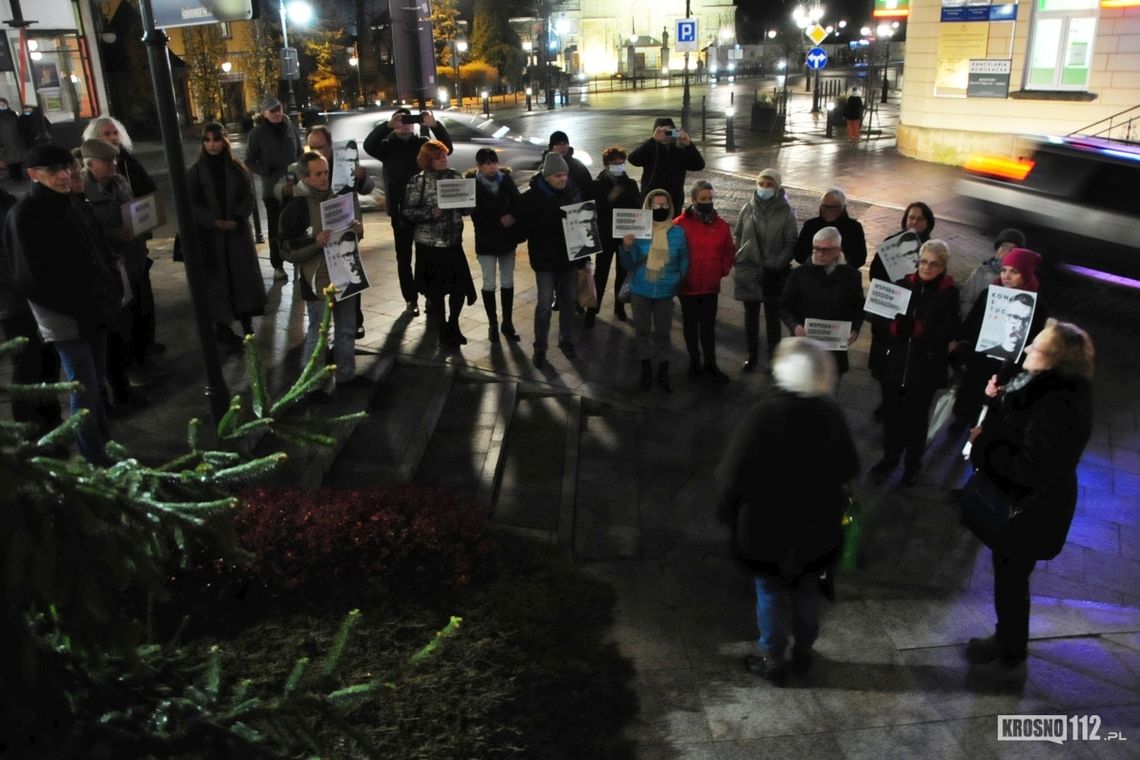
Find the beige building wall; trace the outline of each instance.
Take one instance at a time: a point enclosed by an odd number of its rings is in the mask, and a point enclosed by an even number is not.
[[[1019,136],[1029,134],[1066,135],[1140,104],[1140,7],[1124,9],[1099,9],[1088,92],[1080,100],[1076,94],[1022,90],[1034,1],[1020,0],[1016,22],[989,22],[988,58],[1012,58],[1009,99],[936,95],[935,91],[940,28],[940,3],[930,0],[912,0],[908,29],[898,142],[899,152],[918,159],[958,165],[972,153],[982,152],[1013,156],[1022,154],[1025,144]]]

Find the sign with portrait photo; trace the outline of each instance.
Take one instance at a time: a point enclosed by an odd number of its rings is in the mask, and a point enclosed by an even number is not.
[[[596,204],[593,200],[562,206],[564,214],[562,222],[568,258],[573,261],[587,257],[602,250],[597,222]]]
[[[993,285],[989,287],[985,311],[975,351],[996,359],[1018,361],[1026,344],[1036,305],[1037,293],[1028,291]]]
[[[325,260],[331,283],[336,287],[335,300],[340,301],[357,295],[370,286],[363,264],[355,231],[350,228],[334,236],[324,248]]]
[[[437,181],[437,206],[442,209],[453,209],[474,208],[476,204],[476,179],[450,179]]]
[[[359,152],[355,139],[345,141],[338,141],[333,143],[333,161],[331,169],[331,186],[334,191],[338,191],[343,188],[354,184],[354,174],[359,164]]]
[[[852,321],[832,320],[826,320],[807,318],[804,323],[805,336],[822,344],[826,349],[834,351],[847,350],[852,326]]]
[[[652,211],[648,209],[637,209],[613,208],[613,214],[612,237],[617,238],[624,238],[628,233],[639,239],[652,239]]]
[[[878,247],[877,254],[886,270],[891,282],[896,282],[911,274],[915,273],[917,269],[918,257],[922,242],[917,233],[911,230],[905,230],[885,239]]]

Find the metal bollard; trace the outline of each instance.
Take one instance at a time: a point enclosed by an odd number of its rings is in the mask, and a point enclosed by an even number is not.
[[[829,138],[833,138],[833,113],[835,106],[835,101],[830,101],[826,107],[826,126],[825,137]]]
[[[734,152],[736,148],[734,136],[734,107],[729,107],[726,111],[726,141],[725,146],[727,152]]]
[[[525,90],[526,102],[526,109],[528,112],[532,110],[532,99],[533,91],[531,87],[527,87]]]
[[[706,137],[706,127],[707,113],[706,102],[707,96],[702,96],[701,101],[701,138],[703,142]]]

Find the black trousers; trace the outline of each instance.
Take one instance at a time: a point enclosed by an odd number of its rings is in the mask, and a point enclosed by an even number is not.
[[[617,304],[616,295],[620,290],[626,278],[627,273],[619,258],[615,259],[615,252],[603,252],[596,255],[595,260],[595,272],[594,276],[597,293],[597,310],[600,310],[612,263],[616,263],[616,270],[614,286],[615,304]]]
[[[692,362],[700,363],[701,350],[704,355],[704,362],[708,364],[715,363],[715,328],[718,305],[718,293],[696,295],[680,295],[683,321],[683,333],[686,347]]]
[[[997,618],[996,636],[1014,657],[1023,658],[1026,652],[1029,634],[1029,617],[1030,609],[1029,578],[1036,565],[1036,560],[1026,557],[1004,556],[995,551],[992,556],[994,572],[994,605]]]
[[[284,263],[280,253],[278,238],[278,224],[283,205],[273,197],[267,197],[262,199],[266,210],[265,231],[269,241],[270,260],[273,269],[282,269]]]
[[[782,330],[780,299],[787,276],[787,272],[780,272],[774,273],[766,268],[762,284],[763,301],[765,316],[768,358],[772,356],[781,338]]]
[[[398,277],[402,296],[405,302],[414,302],[418,300],[413,267],[413,249],[415,225],[399,216],[392,216],[391,221],[394,237],[394,242],[396,253]]]
[[[24,312],[0,319],[0,336],[5,341],[21,337],[28,338],[28,343],[22,351],[11,355],[12,367],[11,383],[27,385],[58,382],[60,378],[60,362],[58,354],[51,346],[42,342],[35,319],[31,312]],[[11,398],[12,419],[17,422],[36,423],[41,435],[61,423],[60,402],[56,399],[38,400]]]
[[[902,387],[888,383],[883,386],[884,459],[896,464],[905,451],[905,464],[908,469],[920,468],[924,451],[929,418],[929,412],[933,399],[935,388],[926,383]]]

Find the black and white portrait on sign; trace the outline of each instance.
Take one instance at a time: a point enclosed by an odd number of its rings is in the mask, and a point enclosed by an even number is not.
[[[336,287],[336,300],[340,301],[357,295],[370,286],[361,258],[355,233],[351,228],[342,232],[339,237],[329,242],[325,247],[325,257],[331,283]]]
[[[1036,294],[1030,291],[994,286],[989,287],[986,309],[976,348],[977,352],[993,358],[1017,361],[1026,344],[1036,305]]]
[[[566,244],[568,258],[572,261],[584,258],[602,251],[597,223],[596,203],[592,200],[580,203],[563,206],[564,216],[562,221]]]

